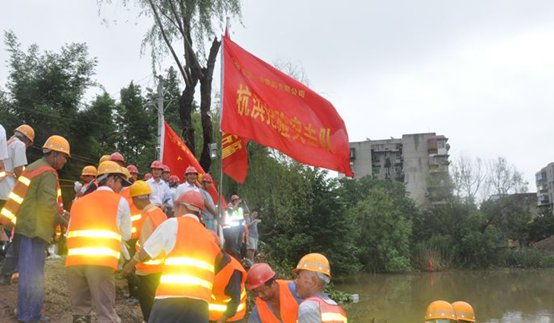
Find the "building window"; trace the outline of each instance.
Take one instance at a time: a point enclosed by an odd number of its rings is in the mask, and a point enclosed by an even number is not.
[[[375,176],[379,175],[380,171],[380,168],[378,167],[373,167],[372,172],[374,176]]]
[[[438,141],[438,148],[440,149],[445,148],[445,142],[443,141]]]

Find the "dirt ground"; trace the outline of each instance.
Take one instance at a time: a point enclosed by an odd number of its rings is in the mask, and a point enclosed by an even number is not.
[[[45,296],[43,308],[43,316],[49,316],[52,323],[72,323],[72,317],[71,307],[66,284],[66,275],[64,266],[65,258],[60,259],[47,259],[45,269]],[[117,287],[116,308],[121,319],[122,323],[138,323],[142,322],[142,316],[139,305],[131,305],[127,303],[124,297],[124,293],[127,294],[126,280],[116,280]],[[13,284],[8,286],[0,286],[0,323],[18,323],[13,313],[16,306],[17,296],[17,284]],[[93,312],[93,323],[95,321]]]

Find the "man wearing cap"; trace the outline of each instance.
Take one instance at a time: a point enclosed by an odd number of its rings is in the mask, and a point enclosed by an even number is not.
[[[115,274],[121,253],[122,241],[131,239],[131,220],[129,204],[118,192],[124,187],[130,185],[121,167],[113,161],[106,161],[99,166],[97,181],[99,186],[97,190],[77,200],[71,208],[71,220],[68,228],[67,239],[68,255],[66,261],[69,294],[72,306],[74,323],[91,323],[91,301],[96,310],[98,323],[121,322],[115,310]]]
[[[159,286],[156,290],[154,304],[149,319],[150,323],[182,322],[193,323],[207,323],[209,318],[209,308],[215,276],[230,260],[227,255],[223,254],[211,233],[200,222],[200,214],[204,206],[204,200],[200,193],[195,191],[188,191],[179,197],[175,203],[175,218],[168,219],[159,226],[142,246],[130,263],[122,271],[122,275],[127,275],[137,263],[155,259],[162,253],[166,254]]]
[[[152,178],[145,181],[151,188],[152,192],[150,195],[150,199],[151,203],[157,206],[162,208],[168,204],[172,205],[171,196],[171,191],[169,185],[162,179],[163,165],[160,161],[153,161],[151,164],[151,168]]]
[[[329,263],[326,257],[317,253],[312,253],[302,257],[293,273],[297,276],[295,280],[297,287],[296,291],[298,296],[304,299],[298,309],[298,323],[347,322],[347,318],[343,309],[324,292],[325,286],[330,282],[331,276]]]
[[[245,203],[244,205],[246,209],[245,211],[241,205],[243,204],[241,198],[237,195],[233,195],[231,198],[231,202],[227,209],[223,222],[223,229],[225,240],[225,251],[239,259],[241,258],[240,255],[245,232],[246,232],[245,225],[244,226],[245,220],[244,214],[249,212],[248,208]]]
[[[208,229],[212,231],[217,232],[216,223],[217,213],[214,202],[209,192],[210,189],[213,182],[211,175],[207,173],[202,175],[201,182],[201,187],[200,191],[204,197],[205,203],[205,209],[202,213],[202,220],[206,227]]]
[[[27,167],[19,177],[13,191],[9,194],[6,203],[0,212],[0,224],[17,223],[15,233],[19,240],[19,259],[18,263],[19,277],[17,308],[17,321],[22,322],[34,322],[42,320],[41,313],[44,296],[44,268],[46,256],[46,247],[52,240],[55,233],[55,229],[60,223],[65,222],[64,216],[67,212],[63,209],[57,171],[62,169],[70,156],[70,147],[68,141],[63,137],[54,135],[48,138],[42,148],[44,156]]]
[[[290,323],[297,323],[297,313],[298,307],[302,300],[297,295],[297,287],[295,282],[286,280],[276,280],[275,273],[267,263],[257,263],[250,268],[247,275],[247,289],[253,291],[256,296],[256,304],[251,313],[248,323],[271,323],[275,322]]]
[[[139,235],[139,239],[135,246],[135,250],[139,250],[141,246],[164,221],[167,220],[167,216],[161,209],[150,203],[149,196],[152,190],[146,182],[140,180],[133,183],[130,189],[130,195],[133,203],[141,212],[140,226],[138,226]],[[163,257],[144,262],[137,263],[135,267],[139,283],[138,297],[143,315],[144,320],[148,321],[153,303],[156,289],[159,283],[163,266]]]
[[[195,167],[191,166],[188,166],[185,172],[185,182],[179,185],[176,190],[173,194],[173,199],[174,201],[178,199],[181,195],[190,190],[200,192],[200,190],[198,186],[198,172]]]
[[[14,130],[14,134],[7,143],[7,148],[8,156],[3,159],[4,169],[0,171],[0,209],[3,207],[16,184],[16,180],[22,173],[27,163],[26,150],[33,145],[34,137],[34,131],[29,125],[22,125]],[[17,271],[17,267],[19,250],[19,241],[14,240],[9,246],[6,254],[6,258],[0,274],[0,284],[9,283],[11,275]],[[5,232],[8,237],[11,235],[11,228],[13,227],[9,225],[5,227]]]

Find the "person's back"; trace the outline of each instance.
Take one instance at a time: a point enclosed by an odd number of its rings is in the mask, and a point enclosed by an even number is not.
[[[8,143],[7,149],[8,151],[8,158],[3,160],[4,166],[4,170],[7,175],[0,180],[0,200],[6,201],[8,197],[8,194],[12,191],[16,183],[16,178],[15,169],[27,165],[26,148],[25,143],[20,140],[16,137],[13,137]]]

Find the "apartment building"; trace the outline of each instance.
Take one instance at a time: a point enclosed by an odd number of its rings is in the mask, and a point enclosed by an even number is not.
[[[448,138],[442,135],[436,135],[436,133],[423,133],[419,134],[404,134],[401,139],[368,140],[360,142],[350,142],[350,148],[351,164],[355,179],[370,175],[383,179],[389,179],[404,183],[411,197],[420,204],[427,202],[438,203],[444,202],[445,193],[449,192],[448,157],[449,144],[447,144]]]

